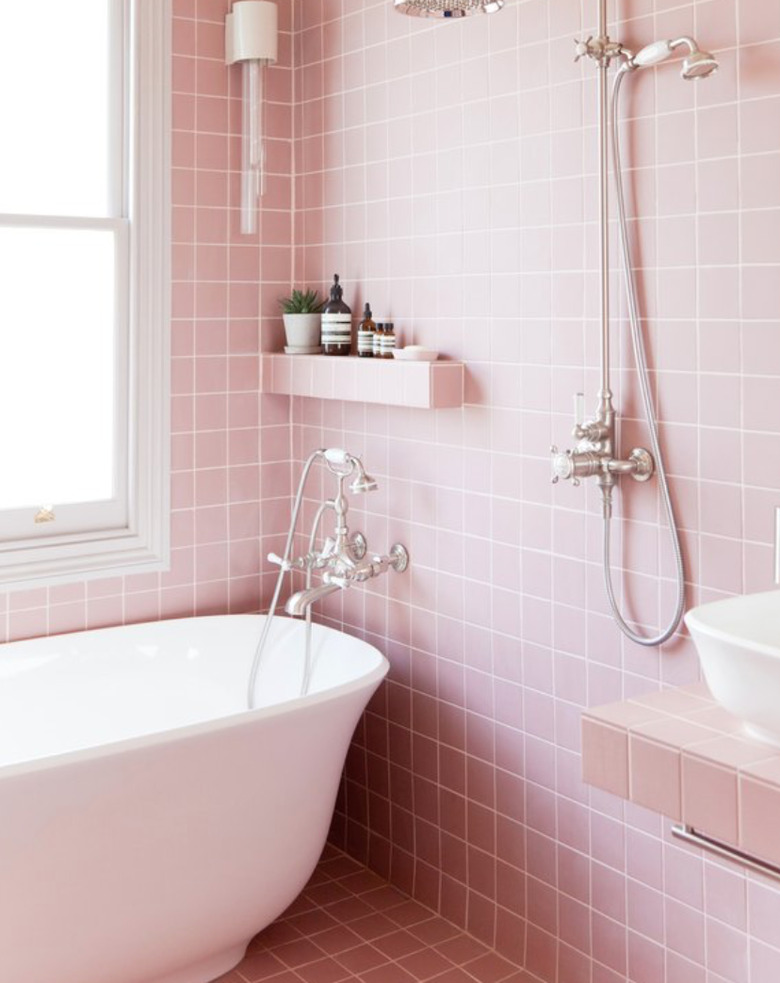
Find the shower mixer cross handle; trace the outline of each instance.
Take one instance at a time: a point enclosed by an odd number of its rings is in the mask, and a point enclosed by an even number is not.
[[[608,36],[600,36],[596,38],[590,36],[584,40],[574,39],[575,51],[575,63],[586,57],[590,58],[602,66],[608,67],[613,59],[622,55],[624,51],[623,46],[618,42],[611,41]]]
[[[583,478],[597,477],[602,486],[611,487],[616,476],[627,475],[637,481],[642,482],[649,480],[655,471],[654,459],[651,453],[643,448],[634,448],[626,460],[615,459],[610,454],[594,449],[559,451],[556,446],[552,446],[552,483],[556,484],[561,480],[571,480],[574,486],[578,486]]]

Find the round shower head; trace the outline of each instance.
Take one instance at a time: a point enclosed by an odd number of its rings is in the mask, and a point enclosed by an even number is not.
[[[711,53],[699,50],[692,53],[683,60],[681,74],[682,78],[686,80],[696,80],[707,77],[717,71],[719,67],[718,61]]]
[[[367,474],[360,460],[356,458],[357,472],[356,476],[350,485],[350,491],[356,494],[360,494],[378,489],[378,483],[373,477]]]
[[[394,0],[396,10],[411,16],[422,17],[457,18],[468,16],[477,13],[494,13],[503,7],[505,0]]]

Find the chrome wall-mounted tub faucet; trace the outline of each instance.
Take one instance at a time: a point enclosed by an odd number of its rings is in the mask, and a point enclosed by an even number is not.
[[[326,450],[323,454],[326,467],[337,479],[336,495],[321,504],[316,513],[309,540],[309,550],[305,556],[287,561],[288,569],[306,570],[306,587],[289,598],[285,606],[286,613],[295,616],[308,615],[313,603],[335,592],[366,581],[391,569],[401,573],[408,567],[408,551],[400,544],[394,544],[387,555],[369,554],[365,539],[360,533],[350,534],[347,522],[348,503],[344,493],[344,482],[351,477],[349,490],[356,495],[375,490],[378,484],[365,470],[359,458],[340,450]],[[333,535],[325,539],[321,549],[317,550],[315,544],[321,519],[328,510],[333,511],[336,519]],[[322,585],[311,587],[311,575],[314,570],[322,571]],[[271,554],[268,559],[283,566],[284,560]]]
[[[285,574],[300,571],[305,573],[305,588],[292,594],[285,606],[285,611],[293,617],[306,617],[306,672],[302,690],[308,686],[311,646],[311,608],[316,602],[341,590],[347,589],[380,575],[391,569],[398,573],[405,572],[409,563],[409,554],[401,543],[394,544],[387,555],[369,553],[365,537],[359,532],[351,533],[347,524],[348,503],[344,484],[349,480],[348,491],[356,495],[376,490],[377,482],[366,471],[360,458],[344,450],[320,448],[312,452],[306,460],[299,482],[283,554],[269,554],[268,559],[280,568],[268,614],[256,650],[249,677],[247,698],[250,709],[254,706],[255,685],[262,655],[279,601]],[[314,516],[306,554],[293,557],[293,542],[309,473],[316,461],[321,461],[337,482],[336,495],[320,504]],[[316,545],[321,521],[327,511],[333,511],[335,518],[333,534],[327,537],[319,549]],[[312,586],[313,571],[322,571],[322,584]]]

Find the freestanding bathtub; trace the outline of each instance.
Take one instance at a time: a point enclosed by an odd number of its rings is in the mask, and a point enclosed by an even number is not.
[[[203,983],[226,972],[242,958],[249,940],[292,902],[312,873],[325,842],[346,751],[360,714],[388,669],[379,651],[360,640],[314,625],[313,666],[309,695],[300,696],[303,665],[302,622],[276,619],[258,678],[256,710],[246,710],[246,683],[262,616],[225,616],[145,624],[8,644],[0,647],[0,982],[5,983]]]

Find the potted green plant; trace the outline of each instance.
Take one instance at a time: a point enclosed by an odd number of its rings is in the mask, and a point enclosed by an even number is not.
[[[282,308],[285,331],[286,349],[288,353],[303,353],[319,349],[321,338],[321,311],[324,304],[316,290],[293,290],[290,296],[279,300]]]

